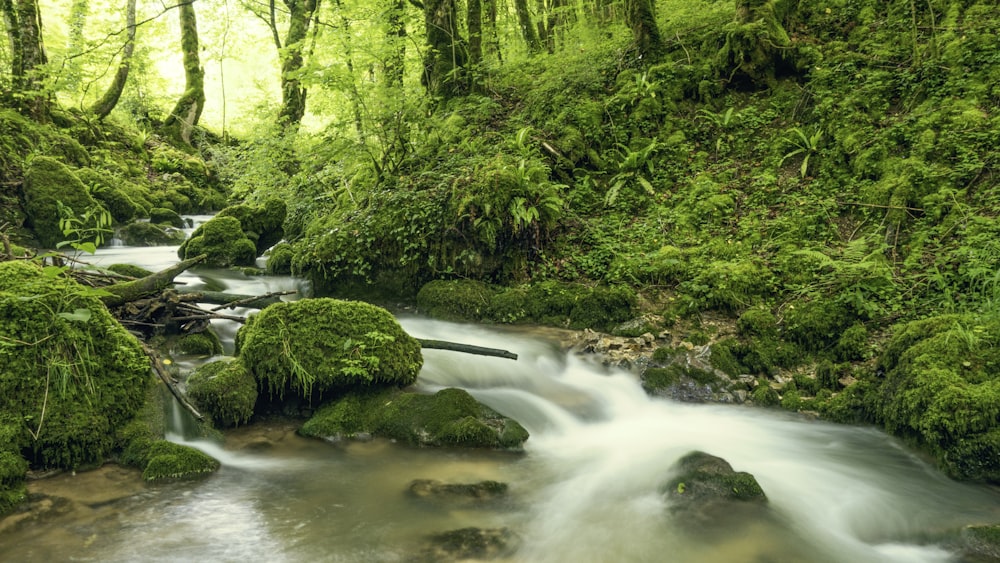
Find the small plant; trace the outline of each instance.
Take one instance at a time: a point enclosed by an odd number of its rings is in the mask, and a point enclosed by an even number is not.
[[[98,205],[89,207],[78,217],[72,209],[60,201],[56,201],[59,215],[59,228],[65,237],[73,237],[57,243],[56,248],[61,248],[68,245],[80,252],[94,254],[97,248],[103,244],[107,235],[113,232],[111,228],[112,218],[109,212],[103,207]]]
[[[617,168],[618,172],[610,179],[610,186],[605,197],[605,205],[610,207],[615,203],[619,196],[621,188],[633,181],[639,184],[647,194],[655,197],[656,193],[652,184],[644,174],[644,172],[651,176],[654,172],[654,162],[652,158],[658,147],[658,142],[654,138],[648,145],[637,150],[633,150],[619,143],[618,150],[620,157]]]
[[[790,146],[791,150],[784,155],[779,162],[779,167],[787,160],[803,154],[803,159],[800,168],[800,174],[802,178],[806,177],[809,167],[810,157],[817,153],[823,137],[823,130],[817,129],[811,134],[799,127],[795,127],[787,131],[783,140],[786,145]]]

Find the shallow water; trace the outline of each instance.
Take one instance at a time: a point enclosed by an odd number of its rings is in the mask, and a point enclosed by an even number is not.
[[[189,442],[221,459],[222,470],[201,480],[142,485],[134,471],[114,467],[30,483],[32,490],[50,495],[49,506],[32,520],[0,520],[0,561],[24,561],[401,561],[418,551],[424,535],[463,527],[512,528],[522,541],[511,562],[679,561],[683,562],[830,561],[942,562],[958,558],[936,542],[965,524],[1000,521],[1000,495],[992,488],[952,482],[878,430],[815,422],[786,413],[734,406],[685,405],[647,397],[633,374],[613,370],[562,352],[546,333],[463,325],[403,317],[402,324],[412,335],[504,348],[520,354],[517,362],[427,349],[417,387],[428,392],[447,386],[462,387],[497,410],[520,421],[532,433],[523,454],[453,449],[413,449],[384,441],[338,444],[300,438],[287,423],[269,422],[227,433],[225,443]],[[701,517],[674,515],[658,489],[670,479],[671,464],[694,449],[725,457],[737,470],[754,473],[770,500],[768,508],[747,507]],[[433,504],[404,494],[413,479],[436,479],[457,484],[499,479],[511,486],[507,500],[482,506]],[[304,287],[293,278],[261,278],[207,269],[186,274],[186,281],[242,294]],[[100,258],[148,266],[174,260],[167,250],[113,248]]]

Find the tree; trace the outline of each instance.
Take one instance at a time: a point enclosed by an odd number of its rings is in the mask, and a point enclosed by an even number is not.
[[[515,9],[518,19],[520,29],[523,37],[526,43],[530,54],[535,54],[541,52],[541,41],[535,27],[532,22],[527,1],[528,0],[514,0]]]
[[[455,0],[427,0],[422,3],[416,0],[410,0],[413,5],[423,8],[428,49],[424,59],[424,72],[422,81],[430,94],[447,98],[464,93],[464,72],[467,62],[467,53],[458,26],[456,4]]]
[[[199,119],[204,108],[205,101],[204,82],[204,72],[200,64],[198,30],[193,0],[180,4],[179,8],[181,28],[181,43],[185,76],[185,91],[178,100],[164,124],[168,132],[177,139],[187,144],[191,144],[191,134]]]
[[[635,45],[640,59],[645,60],[656,60],[662,52],[662,43],[655,15],[655,0],[627,0],[626,7],[626,21],[632,32]]]
[[[136,0],[127,0],[126,12],[127,38],[122,52],[121,61],[111,84],[101,98],[90,109],[100,120],[109,115],[117,104],[123,92],[129,74],[132,56],[134,51],[136,30]]]
[[[15,96],[14,105],[25,111],[36,119],[43,119],[48,115],[49,103],[48,98],[44,91],[44,66],[47,62],[41,34],[42,22],[37,0],[0,0],[0,9],[3,13],[11,54],[12,90]]]
[[[293,126],[299,125],[305,113],[307,89],[301,84],[299,77],[305,62],[304,50],[311,23],[319,4],[319,0],[283,0],[289,12],[289,25],[285,38],[283,50],[279,45],[282,63],[281,74],[282,105],[278,118],[280,123]]]

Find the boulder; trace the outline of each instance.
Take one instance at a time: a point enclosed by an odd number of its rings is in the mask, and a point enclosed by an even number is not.
[[[147,246],[171,246],[178,245],[184,242],[186,236],[183,231],[168,226],[166,227],[148,222],[135,222],[129,224],[119,231],[119,236],[125,245],[138,247]]]
[[[506,497],[508,490],[508,484],[490,480],[475,483],[461,484],[445,483],[439,480],[425,479],[419,479],[411,482],[407,489],[407,494],[413,498],[456,506],[465,506],[485,504]]]
[[[737,472],[725,459],[695,450],[681,458],[672,469],[673,476],[661,490],[666,496],[672,512],[695,517],[711,517],[712,514],[727,510],[733,503],[763,504],[767,502],[767,498],[754,476],[746,472]]]
[[[25,212],[39,242],[43,247],[54,248],[60,242],[68,238],[60,229],[59,203],[71,209],[76,216],[99,205],[76,174],[64,164],[54,158],[46,156],[38,156],[33,159],[25,171],[24,184]]]
[[[195,231],[190,238],[181,245],[177,254],[183,259],[193,258],[202,254],[207,254],[206,264],[220,267],[241,266],[250,266],[254,264],[257,255],[254,244],[241,229],[240,221],[233,217],[215,217],[204,224]]]
[[[519,450],[530,435],[518,422],[501,415],[477,401],[463,389],[448,388],[429,395],[390,390],[373,393],[354,393],[323,406],[305,423],[300,431],[303,435],[333,440],[383,437],[418,446],[452,446]]]
[[[323,298],[271,304],[249,319],[237,334],[236,346],[238,352],[262,389],[267,389],[272,397],[283,399],[288,395],[309,399],[316,395],[330,395],[359,387],[405,386],[414,383],[423,362],[419,342],[407,334],[387,310],[366,303]]]
[[[249,421],[253,414],[258,395],[257,384],[253,377],[240,360],[232,361],[221,360],[199,366],[187,381],[188,396],[211,417],[214,423],[222,427],[238,425]]]
[[[431,535],[427,537],[425,546],[412,561],[419,562],[441,562],[475,560],[491,560],[510,556],[516,551],[520,543],[520,538],[508,528],[485,529],[469,527]]]

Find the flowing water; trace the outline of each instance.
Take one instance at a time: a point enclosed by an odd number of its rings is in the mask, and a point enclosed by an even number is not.
[[[521,540],[512,562],[553,562],[939,562],[960,560],[939,541],[966,524],[1000,522],[1000,494],[990,488],[953,482],[876,429],[832,425],[778,412],[735,406],[686,405],[646,397],[634,374],[612,370],[562,351],[544,332],[496,329],[402,317],[400,321],[412,335],[508,349],[519,354],[517,362],[427,349],[417,387],[428,392],[444,387],[462,387],[497,410],[520,421],[532,433],[523,454],[455,449],[415,449],[383,441],[335,444],[301,438],[287,422],[267,422],[227,433],[224,443],[187,438],[181,411],[175,411],[171,438],[201,448],[223,462],[219,472],[199,480],[143,485],[135,472],[109,464],[100,470],[32,482],[31,490],[49,495],[38,512],[0,520],[0,561],[404,561],[418,550],[425,535],[460,528],[511,528]],[[768,508],[748,507],[710,516],[674,513],[658,489],[669,480],[672,463],[694,449],[726,458],[736,469],[754,474],[769,498]],[[510,484],[507,500],[482,506],[433,504],[404,494],[413,479],[436,479],[454,484],[496,480]],[[190,285],[247,294],[307,287],[292,278],[249,277],[229,271],[200,269],[180,278]],[[128,261],[156,270],[174,262],[173,249],[102,249],[100,262]],[[235,325],[223,322],[218,328],[231,336]],[[181,366],[205,360],[179,358]]]

